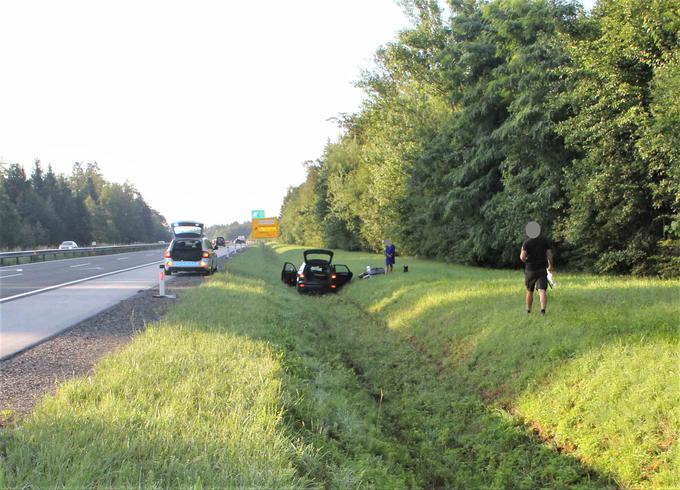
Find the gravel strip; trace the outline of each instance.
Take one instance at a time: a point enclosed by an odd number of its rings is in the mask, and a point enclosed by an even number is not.
[[[0,428],[32,412],[35,405],[44,395],[55,392],[58,383],[69,378],[87,375],[98,360],[129,342],[137,332],[144,330],[147,324],[159,320],[171,306],[173,300],[153,298],[159,292],[157,288],[139,291],[136,295],[119,303],[76,325],[55,337],[0,363]],[[166,284],[166,294],[176,294],[179,298],[183,289],[194,287],[209,279],[201,276],[181,275]],[[220,259],[220,265],[228,258]]]

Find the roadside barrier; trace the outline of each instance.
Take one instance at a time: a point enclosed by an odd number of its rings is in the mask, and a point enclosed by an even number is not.
[[[25,251],[7,252],[0,253],[0,266],[3,266],[14,261],[17,266],[21,263],[28,263],[46,261],[48,256],[52,256],[51,260],[59,258],[73,258],[78,257],[132,252],[146,250],[165,248],[167,244],[153,243],[155,244],[139,244],[115,246],[89,247],[80,247],[68,250],[50,249]]]

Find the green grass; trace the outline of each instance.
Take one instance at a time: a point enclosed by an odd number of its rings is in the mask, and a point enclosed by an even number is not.
[[[66,383],[17,428],[6,429],[0,437],[0,487],[47,486],[241,487],[506,488],[644,486],[680,486],[678,350],[679,282],[571,275],[558,276],[559,288],[551,292],[548,316],[524,314],[521,272],[486,270],[403,258],[411,272],[353,282],[337,295],[304,297],[279,282],[283,261],[300,262],[302,248],[281,246],[252,248],[229,262],[226,273],[218,274],[200,288],[186,292],[167,318],[140,334],[126,348],[101,362],[91,377]],[[335,259],[357,272],[381,262],[381,256],[339,252]]]
[[[680,448],[677,439],[680,426],[680,345],[680,282],[582,275],[558,275],[558,288],[551,291],[547,317],[524,313],[522,276],[520,272],[479,269],[406,259],[411,271],[354,284],[342,296],[382,319],[390,330],[412,340],[437,363],[454,372],[489,406],[498,408],[521,419],[562,450],[621,485],[680,486]],[[357,254],[338,257],[357,270],[378,259]]]

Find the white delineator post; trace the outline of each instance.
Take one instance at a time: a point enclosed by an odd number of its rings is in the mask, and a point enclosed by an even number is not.
[[[152,295],[156,298],[163,298],[174,299],[177,297],[174,295],[165,295],[165,276],[164,265],[160,265],[159,278],[159,295]]]
[[[161,296],[165,296],[165,277],[164,268],[161,268],[159,274],[159,295]]]

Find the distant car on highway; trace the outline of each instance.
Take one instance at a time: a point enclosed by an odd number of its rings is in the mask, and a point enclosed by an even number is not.
[[[203,223],[182,221],[171,224],[174,236],[164,255],[164,268],[167,275],[182,272],[196,272],[209,275],[218,270],[218,259],[215,251],[216,247],[211,244],[210,240],[203,235]]]
[[[225,238],[220,236],[216,238],[216,245],[222,247],[224,247],[226,244]]]
[[[313,292],[323,293],[328,292],[335,292],[352,279],[353,274],[345,264],[332,264],[333,251],[324,249],[310,249],[303,252],[304,261],[298,269],[290,262],[285,262],[281,274],[281,279],[286,285],[296,286],[298,293]]]
[[[78,248],[78,246],[76,242],[72,241],[64,241],[59,245],[58,249],[61,250],[68,250]]]

